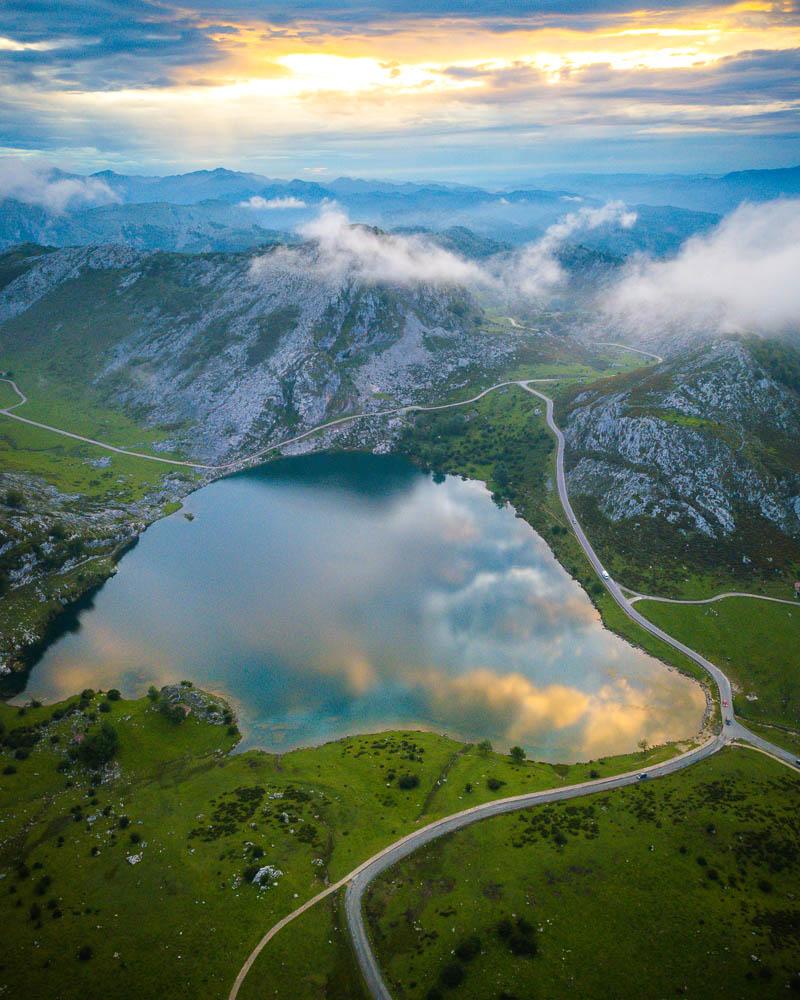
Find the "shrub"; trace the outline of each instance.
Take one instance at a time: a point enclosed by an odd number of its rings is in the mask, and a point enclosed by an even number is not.
[[[111,712],[112,707],[109,701],[103,701],[99,706],[99,711],[103,713],[107,713]]]
[[[480,953],[481,947],[481,943],[480,938],[476,935],[472,935],[464,940],[455,948],[455,954],[457,958],[464,962],[468,962],[475,958]]]
[[[499,789],[505,785],[504,781],[495,777],[490,777],[487,781],[487,785],[489,789],[494,791]]]
[[[90,960],[93,956],[93,950],[91,946],[87,945],[83,945],[77,952],[77,956],[78,960],[82,961],[86,961]]]
[[[452,989],[460,985],[463,981],[466,975],[464,967],[458,962],[450,962],[441,969],[439,976],[439,980],[445,988]]]
[[[119,738],[116,730],[109,722],[104,722],[98,731],[84,738],[78,749],[78,756],[82,763],[91,768],[98,768],[107,763],[115,756],[119,745]]]
[[[512,953],[519,957],[532,957],[536,955],[538,950],[537,944],[534,938],[530,936],[523,935],[519,933],[513,933],[509,939],[509,947]]]
[[[400,776],[397,780],[398,787],[405,790],[410,790],[416,788],[420,782],[419,776],[415,774],[405,774]]]

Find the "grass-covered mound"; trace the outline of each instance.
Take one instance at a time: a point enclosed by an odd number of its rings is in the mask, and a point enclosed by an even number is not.
[[[789,995],[800,987],[800,781],[789,769],[756,752],[732,748],[673,776],[563,804],[554,804],[479,823],[417,852],[377,881],[366,905],[379,959],[395,996],[436,1000],[441,998],[604,997],[644,1000],[674,996],[757,998]]]
[[[88,691],[59,705],[18,708],[0,703],[0,921],[4,929],[0,971],[0,991],[33,997],[135,996],[144,1000],[166,996],[225,997],[244,959],[266,929],[309,897],[418,824],[487,799],[584,780],[593,772],[607,774],[670,756],[671,748],[568,767],[529,763],[428,733],[398,732],[356,737],[278,756],[256,751],[231,755],[239,735],[227,705],[187,685],[151,691],[152,697],[133,700]],[[358,981],[346,949],[328,947],[331,907],[326,905],[310,912],[297,939],[289,928],[257,962],[242,996],[279,992],[292,998],[332,996],[335,982],[351,997]],[[292,975],[287,978],[285,940],[295,958]]]

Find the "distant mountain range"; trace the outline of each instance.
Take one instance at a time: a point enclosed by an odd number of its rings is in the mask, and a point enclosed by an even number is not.
[[[536,181],[538,188],[555,190],[568,189],[584,196],[600,199],[618,199],[631,203],[640,203],[722,214],[728,213],[744,201],[759,202],[781,198],[800,198],[800,166],[782,169],[752,170],[733,172],[721,176],[701,175],[585,174],[550,175]]]
[[[469,230],[478,237],[516,246],[538,238],[548,226],[572,211],[599,206],[610,200],[623,200],[639,213],[636,225],[627,230],[605,225],[581,236],[581,242],[595,250],[625,256],[640,250],[657,255],[671,254],[689,236],[715,226],[720,214],[747,200],[761,200],[800,192],[800,170],[752,171],[718,178],[630,175],[547,177],[536,187],[501,192],[454,184],[415,184],[340,178],[327,182],[283,180],[221,168],[163,177],[148,177],[104,171],[85,177],[53,170],[44,183],[89,182],[106,195],[90,206],[78,202],[60,211],[47,210],[45,200],[25,199],[19,192],[0,200],[0,248],[26,242],[63,246],[121,243],[143,250],[159,249],[183,252],[238,251],[275,243],[318,214],[322,205],[336,202],[352,220],[388,229]]]

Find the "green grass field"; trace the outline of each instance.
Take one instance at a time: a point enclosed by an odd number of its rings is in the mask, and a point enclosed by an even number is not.
[[[135,500],[158,484],[168,472],[183,471],[189,477],[196,475],[189,469],[183,470],[115,453],[31,426],[0,415],[0,466],[5,470],[40,476],[61,491],[96,498],[106,497],[123,502]],[[153,446],[169,437],[165,429],[144,429],[119,411],[110,410],[93,397],[90,389],[63,385],[23,365],[15,365],[15,377],[29,400],[18,409],[19,415],[117,446],[179,460],[186,457],[174,452],[154,450]],[[3,394],[0,405],[15,401]],[[0,388],[12,392],[7,383],[0,382]],[[8,360],[3,356],[0,366]]]
[[[545,806],[476,824],[415,853],[376,882],[367,902],[370,930],[393,996],[407,1000],[580,997],[644,1000],[684,995],[707,998],[773,998],[800,987],[800,819],[800,782],[787,768],[748,750],[728,750],[677,775],[570,803]]]
[[[800,643],[800,601],[797,607],[743,598],[729,598],[707,605],[677,605],[641,600],[635,605],[646,617],[703,654],[727,673],[736,687],[734,710],[744,718],[776,723],[800,730],[800,675],[797,668]]]
[[[352,738],[279,756],[255,751],[230,755],[236,734],[189,716],[181,725],[169,720],[148,699],[109,701],[99,694],[56,705],[21,710],[1,704],[0,801],[0,917],[5,931],[0,986],[30,996],[134,995],[145,998],[167,995],[224,996],[250,949],[274,922],[385,845],[424,822],[487,799],[584,780],[594,773],[611,774],[671,756],[673,747],[574,766],[511,762],[510,758],[429,733],[397,732]],[[310,962],[308,948],[292,949],[291,941],[334,939],[336,903],[315,910],[263,952],[242,996],[273,995],[279,987],[290,1000],[335,996],[329,989],[349,960],[338,945]],[[77,736],[109,720],[121,739],[116,771],[99,776],[77,763],[66,766]],[[268,864],[280,871],[263,890],[249,883],[244,874]],[[404,790],[398,780],[408,773],[419,783]],[[78,959],[81,948],[91,949],[91,958]],[[282,969],[295,956],[291,976]]]

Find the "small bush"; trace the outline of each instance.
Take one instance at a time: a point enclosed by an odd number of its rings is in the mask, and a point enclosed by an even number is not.
[[[487,779],[487,785],[489,789],[494,791],[498,790],[506,784],[504,781],[496,777],[491,777]]]
[[[466,973],[464,967],[458,962],[450,962],[441,969],[439,976],[440,983],[447,989],[452,989],[458,987],[464,981]]]
[[[414,774],[405,774],[400,776],[397,780],[398,787],[404,790],[410,790],[419,786],[420,780],[418,775]]]
[[[117,689],[110,689],[107,693],[108,700],[113,702],[121,700],[121,692]]]
[[[457,958],[464,962],[468,962],[475,958],[480,953],[481,947],[481,943],[480,938],[476,935],[472,935],[459,943],[455,949],[455,954]]]
[[[88,945],[84,945],[78,950],[77,955],[78,960],[82,961],[86,961],[90,960],[93,956],[93,951],[92,947]]]

